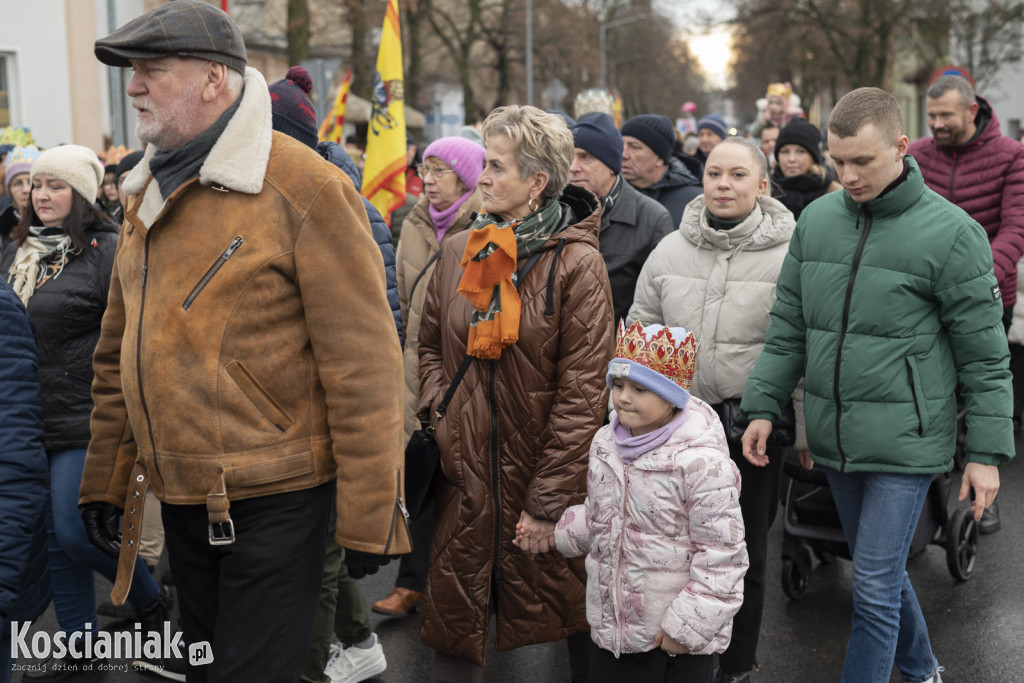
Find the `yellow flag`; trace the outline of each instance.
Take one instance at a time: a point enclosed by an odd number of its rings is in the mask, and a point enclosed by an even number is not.
[[[324,119],[319,132],[319,141],[332,141],[340,144],[343,143],[343,128],[347,99],[350,88],[352,72],[348,70],[338,92],[329,115]]]
[[[374,89],[372,97],[372,112],[367,131],[366,158],[363,176],[363,193],[378,210],[390,226],[390,213],[405,202],[406,132],[404,109],[404,90],[398,0],[388,0],[377,62]]]

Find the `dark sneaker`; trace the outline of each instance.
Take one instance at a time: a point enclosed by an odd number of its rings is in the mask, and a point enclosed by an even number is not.
[[[1001,522],[997,503],[994,503],[984,510],[979,525],[979,533],[984,534],[991,534],[1001,530]]]
[[[115,606],[109,601],[105,601],[97,606],[97,614],[102,616],[109,617],[117,621],[134,621],[136,618],[136,613],[133,607],[127,602],[119,606]]]
[[[21,681],[41,681],[52,682],[68,680],[87,675],[95,671],[96,663],[106,661],[102,658],[94,657],[74,658],[69,655],[63,658],[53,657],[43,662],[41,668],[24,671]]]
[[[752,672],[748,671],[743,673],[735,674],[728,673],[720,669],[715,678],[715,683],[751,683],[752,679]]]

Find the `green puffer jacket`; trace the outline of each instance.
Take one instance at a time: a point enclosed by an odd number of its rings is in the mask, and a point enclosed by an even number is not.
[[[844,191],[821,197],[802,213],[782,267],[765,346],[743,392],[742,407],[750,418],[775,419],[803,373],[808,444],[818,464],[848,472],[939,473],[951,470],[956,426],[955,390],[959,379],[967,409],[967,450],[969,461],[993,465],[1005,464],[1015,453],[1010,415],[1012,402],[1007,343],[1001,321],[1002,307],[986,233],[968,214],[925,187],[916,162],[907,156],[909,171],[905,180],[870,202],[858,204]]]

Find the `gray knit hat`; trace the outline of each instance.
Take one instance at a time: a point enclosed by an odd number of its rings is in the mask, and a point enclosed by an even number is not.
[[[161,5],[130,21],[110,35],[95,42],[94,52],[98,60],[110,66],[129,67],[131,59],[154,59],[172,55],[205,59],[224,64],[240,73],[244,73],[247,59],[243,38],[238,27],[228,14],[204,0],[174,0]]]
[[[30,177],[34,179],[40,174],[51,175],[65,182],[90,203],[96,201],[97,191],[104,176],[104,168],[94,151],[86,147],[72,144],[66,144],[43,151],[31,167]]]

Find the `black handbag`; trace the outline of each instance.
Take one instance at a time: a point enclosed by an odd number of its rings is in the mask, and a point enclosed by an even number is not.
[[[733,444],[740,444],[743,435],[749,425],[749,419],[740,407],[741,399],[733,398],[712,406],[721,419],[728,441]],[[791,400],[783,408],[779,417],[774,421],[772,431],[767,442],[768,448],[779,449],[794,445],[796,437],[796,424],[795,411]]]
[[[451,384],[437,408],[432,422],[413,432],[405,450],[405,501],[410,525],[418,519],[426,507],[433,504],[436,478],[440,456],[440,452],[435,439],[435,431],[437,423],[444,415],[448,405],[474,357],[467,354],[463,360]]]

